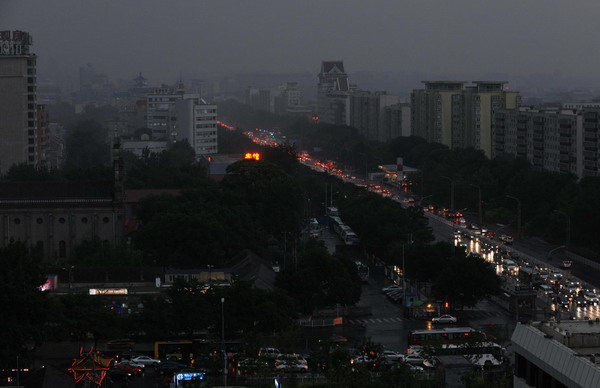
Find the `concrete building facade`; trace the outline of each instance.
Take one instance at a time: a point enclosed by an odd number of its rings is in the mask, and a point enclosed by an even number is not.
[[[519,93],[506,90],[505,86],[506,82],[500,81],[474,81],[472,85],[465,86],[466,81],[424,81],[425,88],[413,90],[411,97],[411,124],[412,134],[422,137],[431,142],[441,143],[453,149],[458,148],[472,147],[483,151],[487,157],[492,157],[492,129],[494,112],[500,109],[515,109],[521,104]]]
[[[402,124],[406,122],[406,117],[402,117],[406,115],[406,109],[403,110],[401,104],[401,97],[390,95],[383,91],[371,92],[357,90],[349,93],[349,98],[348,113],[350,118],[349,125],[358,129],[360,134],[371,140],[385,142],[402,135]]]
[[[511,339],[515,365],[513,383],[514,388],[561,388],[565,387],[574,388],[588,388],[600,386],[600,358],[597,354],[600,344],[600,321],[541,322],[528,324],[517,324]]]
[[[27,32],[19,31],[0,31],[0,174],[4,173],[14,164],[24,163],[33,165],[37,163],[36,110],[36,64],[37,58],[35,54],[30,53],[31,37]]]
[[[513,155],[525,158],[536,168],[557,172],[574,174],[581,178],[585,176],[600,176],[600,108],[584,106],[582,109],[546,108],[523,107],[515,110],[498,110],[494,117],[494,145],[493,156]]]

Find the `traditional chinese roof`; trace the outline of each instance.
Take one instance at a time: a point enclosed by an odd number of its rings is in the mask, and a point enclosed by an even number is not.
[[[88,353],[80,355],[80,357],[74,360],[72,365],[69,371],[72,372],[76,383],[78,383],[83,380],[89,380],[97,385],[101,385],[113,359],[112,358],[104,357],[97,352],[92,348]]]
[[[323,61],[322,64],[321,69],[321,73],[330,73],[341,74],[345,73],[343,61]]]

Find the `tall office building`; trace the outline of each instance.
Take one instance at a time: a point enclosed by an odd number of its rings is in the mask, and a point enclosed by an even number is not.
[[[26,163],[34,165],[37,161],[36,124],[36,55],[29,52],[32,39],[29,33],[20,31],[0,31],[0,174],[4,173],[14,164]]]
[[[197,95],[188,95],[186,98],[176,101],[174,109],[174,116],[176,119],[174,122],[174,131],[177,135],[177,140],[187,140],[194,150],[198,158],[202,155],[215,154],[218,152],[217,135],[217,106],[213,104],[208,104]]]
[[[474,81],[473,85],[465,86],[466,81],[424,81],[425,88],[414,90],[411,96],[411,126],[413,135],[420,136],[430,141],[444,144],[452,148],[458,148],[473,147],[484,151],[487,157],[492,157],[492,120],[494,112],[500,109],[508,109],[517,108],[520,104],[519,92],[507,91],[504,86],[507,82],[497,81]]]
[[[343,61],[323,61],[321,67],[321,71],[318,76],[319,80],[317,94],[317,113],[320,121],[326,123],[337,125],[348,125],[350,120],[349,111],[349,98],[348,93],[353,89],[349,83],[347,74],[345,73]]]

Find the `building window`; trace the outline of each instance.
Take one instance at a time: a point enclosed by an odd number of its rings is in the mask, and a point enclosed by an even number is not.
[[[15,218],[14,221],[15,225],[16,223],[17,225],[21,223],[21,222],[20,218]]]
[[[59,258],[65,258],[66,256],[66,243],[64,240],[60,240],[62,241],[59,241]]]
[[[64,217],[60,217],[59,219],[59,223],[62,224],[64,224],[66,221]]]
[[[88,218],[86,217],[82,217],[81,220],[82,223],[86,224],[88,222]]]
[[[37,224],[42,224],[43,222],[43,218],[39,217],[36,219]]]
[[[111,220],[107,217],[104,217],[102,220],[105,224],[109,222]]]

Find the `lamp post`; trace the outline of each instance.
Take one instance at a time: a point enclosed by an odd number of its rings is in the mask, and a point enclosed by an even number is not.
[[[424,200],[428,198],[432,197],[432,195],[427,195],[429,196],[422,197],[419,202],[419,206],[422,206],[423,199]]]
[[[222,320],[222,350],[224,359],[223,378],[223,386],[226,387],[227,385],[227,354],[225,346],[225,331],[224,310],[224,306],[225,298],[221,298],[222,312],[221,310]]]
[[[552,257],[551,257],[554,252],[561,249],[566,248],[566,246],[564,245],[562,245],[549,251],[547,255],[547,261],[551,261]]]
[[[450,210],[454,210],[454,181],[449,177],[445,176],[441,176],[441,177],[450,181],[451,189],[451,194],[450,201],[451,199],[450,206]]]
[[[471,184],[469,185],[478,189],[478,210],[479,220],[479,224],[482,225],[482,207],[481,190],[480,186],[473,184]]]
[[[507,198],[512,199],[517,201],[517,207],[518,205],[517,212],[518,210],[517,221],[517,237],[519,238],[521,234],[521,200],[513,196],[507,195],[506,196]]]
[[[72,266],[70,266],[68,274],[69,282],[69,288],[71,291],[73,283],[74,282],[73,271],[75,267],[73,264]]]
[[[381,167],[382,174],[381,179],[381,185],[383,188],[383,184],[385,173],[383,169],[384,167],[383,168],[384,162],[383,164],[383,159],[375,156],[372,156],[376,159],[382,163],[377,167]]]
[[[554,212],[560,214],[564,216],[566,221],[566,246],[565,244],[567,255],[568,257],[568,255],[570,243],[570,229],[571,227],[570,216],[565,212],[557,210],[554,210]]]
[[[211,264],[207,265],[207,266],[209,270],[209,275],[208,279],[209,287],[212,282],[212,268],[215,266],[214,265],[209,265]]]

